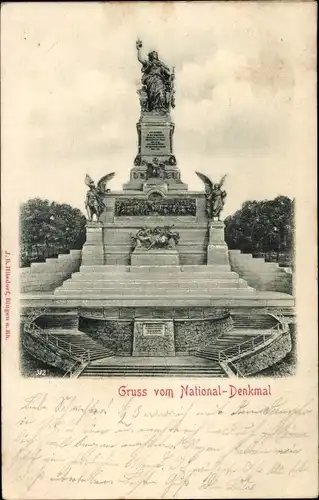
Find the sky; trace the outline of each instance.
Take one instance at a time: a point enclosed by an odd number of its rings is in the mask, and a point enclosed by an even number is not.
[[[136,38],[142,39],[144,54],[157,49],[161,60],[171,67],[175,66],[176,106],[171,115],[175,124],[174,149],[183,180],[191,190],[203,190],[203,185],[195,174],[196,169],[217,181],[227,172],[225,187],[228,194],[224,212],[225,216],[234,212],[248,199],[269,199],[279,195],[296,196],[309,141],[315,130],[315,4],[289,3],[226,2],[92,3],[41,3],[7,4],[2,8],[2,146],[7,170],[21,202],[33,197],[39,197],[70,204],[84,211],[85,186],[84,179],[86,172],[95,180],[112,171],[117,174],[108,187],[118,191],[127,180],[137,151],[136,126],[140,113],[137,91],[140,83],[141,69],[136,57]]]

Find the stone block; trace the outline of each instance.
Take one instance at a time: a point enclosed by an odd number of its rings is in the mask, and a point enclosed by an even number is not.
[[[127,273],[129,272],[129,266],[121,265],[88,265],[82,264],[80,268],[80,271],[81,275],[86,274],[99,273],[95,275],[96,277],[100,274],[105,275],[109,275]]]
[[[227,272],[227,274],[230,270],[230,267],[228,263],[227,265],[182,265],[181,267],[181,271],[187,273],[211,273],[218,272],[216,273]],[[229,273],[232,274],[237,274],[235,273]]]
[[[209,244],[207,248],[207,264],[212,265],[229,265],[228,253],[228,249],[226,244]]]
[[[130,254],[119,254],[105,253],[104,258],[106,264],[115,266],[118,265],[125,265],[130,263]]]
[[[225,245],[225,241],[224,230],[225,226],[223,222],[219,221],[211,221],[209,225],[209,244],[221,244]]]
[[[135,248],[131,256],[131,266],[156,266],[179,265],[179,255],[177,249],[152,249],[148,250],[144,248]]]
[[[146,319],[144,320],[138,320],[134,321],[133,344],[133,356],[175,356],[174,325],[173,320],[157,319]]]
[[[87,236],[86,242],[82,249],[82,264],[87,265],[91,265],[104,264],[104,256],[103,233],[103,226],[98,223],[88,223],[86,232]]]
[[[158,275],[166,275],[170,276],[173,274],[181,274],[181,269],[179,265],[163,265],[159,266],[149,265],[144,265],[142,266],[130,266],[130,273],[133,274],[139,274],[144,275],[148,277],[148,279],[151,274]]]
[[[46,283],[62,281],[65,277],[65,273],[61,272],[52,272],[48,271],[50,272],[32,273],[27,274],[21,276],[21,283],[27,284],[28,283]]]

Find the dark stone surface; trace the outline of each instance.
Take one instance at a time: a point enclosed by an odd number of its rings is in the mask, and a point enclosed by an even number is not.
[[[152,326],[152,322],[136,321],[134,327],[134,337],[133,356],[171,356],[175,355],[174,338],[174,329],[173,322],[171,321],[156,322],[156,327],[165,325],[165,334],[161,335],[145,335],[143,328],[144,325],[151,325],[146,330],[151,330]]]
[[[296,324],[293,323],[288,326],[290,327],[291,343],[292,347],[290,352],[282,359],[276,363],[269,367],[262,370],[258,373],[254,374],[255,377],[272,377],[276,378],[292,376],[296,374],[297,362],[297,353]]]
[[[196,349],[200,350],[214,346],[214,340],[224,333],[231,329],[232,323],[231,318],[227,318],[225,319],[221,319],[202,321],[181,321],[175,322],[175,347],[176,353],[188,353],[193,350]]]
[[[73,366],[76,361],[63,353],[53,346],[44,343],[24,332],[22,335],[22,342],[20,367],[22,375],[27,376],[37,376],[38,370],[46,370],[45,376],[61,376]],[[30,360],[34,357],[34,361]]]
[[[80,318],[79,329],[103,346],[113,351],[117,355],[132,355],[133,343],[133,321],[107,321],[84,318]]]
[[[271,371],[271,366],[274,365],[285,358],[287,354],[291,352],[292,348],[292,344],[290,332],[288,332],[281,337],[270,345],[252,355],[251,354],[248,358],[244,358],[239,361],[235,363],[236,367],[246,376],[258,373],[267,368]]]
[[[64,313],[58,314],[47,314],[40,317],[36,319],[35,324],[37,324],[40,328],[45,329],[55,328],[70,329],[70,330],[78,328],[78,318],[76,310],[73,315],[62,314]]]

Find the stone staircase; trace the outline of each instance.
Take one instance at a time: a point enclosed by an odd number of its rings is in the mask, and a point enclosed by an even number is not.
[[[193,355],[203,358],[215,361],[219,361],[219,352],[224,350],[230,347],[235,347],[252,338],[252,336],[259,336],[261,332],[258,330],[246,330],[241,333],[237,331],[233,331],[217,339],[214,343],[214,345],[205,349],[195,351]]]
[[[44,292],[51,291],[62,285],[63,281],[68,278],[79,269],[81,262],[81,250],[70,250],[70,254],[62,254],[55,258],[47,258],[45,262],[35,263],[31,263],[31,267],[20,268],[20,288],[22,293],[39,292]]]
[[[232,315],[233,327],[231,331],[224,334],[222,336],[215,340],[214,345],[206,349],[198,350],[195,351],[195,355],[201,357],[212,360],[218,361],[220,352],[230,348],[236,351],[238,345],[264,334],[270,333],[271,330],[277,323],[276,319],[271,316],[266,314],[262,315],[246,314],[235,314],[237,315]]]
[[[137,357],[123,358],[117,357],[90,363],[79,376],[84,378],[123,377],[160,377],[164,376],[177,377],[225,377],[225,373],[218,362],[209,360],[200,360],[192,356],[186,357],[158,358],[146,358],[142,359]]]
[[[277,322],[275,318],[270,315],[266,314],[234,314],[232,316],[233,326],[233,330],[266,330],[270,329],[275,326]]]
[[[70,279],[65,281],[62,286],[54,291],[55,296],[69,298],[77,297],[117,298],[141,296],[153,297],[204,297],[217,295],[228,296],[249,296],[255,292],[245,281],[239,277],[237,273],[230,271],[229,266],[215,266],[211,265],[203,266],[193,266],[81,266],[80,272],[74,273]]]
[[[85,351],[89,353],[90,359],[92,361],[108,357],[113,356],[113,352],[110,350],[105,348],[93,340],[87,335],[81,332],[77,331],[70,333],[69,329],[67,330],[59,328],[52,328],[52,329],[43,330],[43,334],[49,334],[50,341],[57,340],[59,345],[65,349],[66,347],[65,343],[70,344],[72,353],[76,357],[81,357]]]
[[[279,266],[278,262],[266,262],[264,258],[260,257],[253,257],[252,254],[244,254],[239,251],[241,250],[229,250],[229,260],[232,270],[239,274],[243,279],[247,281],[250,286],[262,291],[273,291],[292,294],[292,274],[286,272],[284,268]]]

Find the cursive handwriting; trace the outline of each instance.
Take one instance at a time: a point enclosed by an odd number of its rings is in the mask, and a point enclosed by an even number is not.
[[[91,497],[95,489],[107,487],[111,498],[187,498],[198,497],[201,493],[208,498],[214,495],[235,495],[244,492],[259,496],[265,484],[274,478],[290,481],[292,477],[307,476],[311,471],[306,450],[311,439],[307,424],[308,417],[314,410],[314,401],[293,405],[283,398],[275,399],[269,403],[238,399],[220,403],[211,402],[208,408],[188,399],[182,406],[172,401],[157,407],[155,403],[148,407],[147,402],[131,398],[126,401],[79,396],[65,396],[56,398],[47,393],[37,393],[26,396],[16,416],[14,427],[14,448],[8,453],[5,467],[29,495],[36,495],[45,484],[47,489],[68,484],[68,494],[72,497],[72,488],[82,487],[84,496],[88,490]]]

